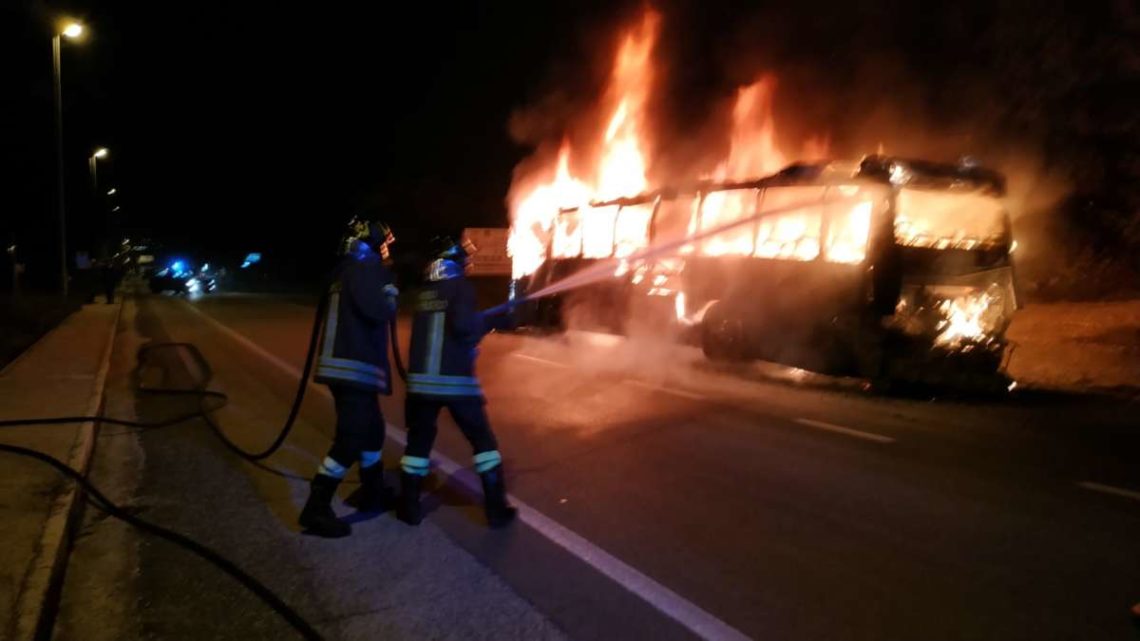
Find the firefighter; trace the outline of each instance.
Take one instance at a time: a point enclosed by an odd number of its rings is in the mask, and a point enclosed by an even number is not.
[[[485,411],[485,401],[480,384],[474,373],[478,342],[491,330],[509,328],[511,317],[506,314],[485,314],[475,310],[475,291],[465,277],[466,262],[475,248],[469,243],[459,243],[447,237],[435,240],[434,260],[427,269],[427,285],[416,297],[409,358],[405,418],[408,431],[406,449],[401,461],[401,494],[397,501],[397,518],[411,525],[418,525],[423,518],[419,494],[430,464],[429,458],[437,432],[437,418],[441,409],[446,408],[474,450],[474,468],[481,475],[486,517],[491,528],[506,525],[514,519],[517,510],[507,503],[501,455]]]
[[[378,394],[391,395],[391,371],[388,356],[389,323],[394,321],[398,293],[392,273],[387,266],[388,246],[395,240],[388,226],[381,222],[353,217],[342,241],[341,252],[343,256],[336,281],[330,288],[323,335],[316,367],[316,381],[328,385],[334,398],[336,421],[334,441],[311,483],[310,495],[299,517],[299,524],[312,534],[332,538],[347,536],[351,533],[350,525],[337,518],[330,505],[338,486],[353,463],[359,462],[361,487],[348,501],[362,511],[382,511],[390,507],[394,496],[384,483],[381,455],[385,431],[385,422],[379,406]]]

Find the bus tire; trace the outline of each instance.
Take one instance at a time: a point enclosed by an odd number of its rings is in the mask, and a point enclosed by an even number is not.
[[[713,361],[727,362],[747,360],[747,356],[745,348],[745,333],[742,320],[727,312],[723,303],[718,301],[706,313],[701,326],[701,342],[702,350],[706,357]]]

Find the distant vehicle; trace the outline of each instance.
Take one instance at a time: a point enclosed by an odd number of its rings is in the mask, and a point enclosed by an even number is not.
[[[149,288],[152,293],[172,293],[178,295],[198,295],[215,292],[217,288],[217,281],[215,275],[209,268],[208,263],[196,272],[183,260],[175,260],[167,267],[154,273],[149,279]]]
[[[188,293],[193,294],[203,294],[215,292],[217,288],[216,278],[206,273],[201,273],[186,280],[185,285]]]
[[[1003,203],[1005,177],[971,163],[945,164],[873,155],[857,163],[795,164],[767,178],[731,183],[700,183],[688,189],[664,190],[558,212],[542,266],[514,286],[519,293],[534,291],[601,260],[619,260],[612,280],[527,306],[531,325],[565,326],[568,313],[623,331],[629,322],[655,318],[685,329],[711,360],[763,359],[831,374],[854,375],[885,382],[975,384],[974,374],[999,374],[1008,350],[1005,332],[1018,305],[1011,254],[1014,247],[1010,219]],[[658,241],[709,233],[670,257],[628,263],[620,259]],[[735,221],[744,221],[720,234],[714,231]],[[1000,375],[977,380],[1005,381]]]
[[[187,284],[187,280],[183,275],[175,276],[173,272],[169,269],[163,269],[153,274],[149,280],[149,288],[151,292],[156,294],[165,293],[170,293],[183,295],[189,293],[189,288]]]

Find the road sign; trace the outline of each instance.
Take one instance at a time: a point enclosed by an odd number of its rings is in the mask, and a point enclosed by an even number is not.
[[[507,254],[507,243],[509,228],[466,228],[463,232],[463,239],[471,241],[477,249],[470,262],[468,274],[474,276],[509,276],[512,272],[512,263],[510,258]]]

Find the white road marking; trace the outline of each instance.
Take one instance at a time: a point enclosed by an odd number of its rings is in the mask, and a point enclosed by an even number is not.
[[[516,352],[511,355],[518,358],[519,358],[557,367],[566,368],[570,367],[570,365],[560,362]]]
[[[879,443],[891,443],[895,441],[894,438],[877,434],[854,429],[826,422],[802,418],[798,418],[793,420],[799,424],[831,432],[872,441]]]
[[[518,510],[521,521],[619,585],[636,595],[663,614],[677,622],[701,638],[711,641],[747,641],[749,637],[701,608],[523,502],[513,495],[508,498]],[[246,337],[193,306],[186,304],[197,314],[231,338],[292,376],[299,377],[300,371]],[[432,457],[440,469],[475,492],[481,492],[479,482],[467,468],[436,451]],[[389,436],[401,444],[406,445],[404,429],[389,423]],[[319,385],[318,390],[326,396],[331,396],[327,388]]]
[[[649,390],[661,392],[693,400],[707,400],[708,397],[703,395],[678,389],[656,385],[635,379],[626,379],[624,382],[638,386]]]
[[[1136,491],[1099,483],[1086,481],[1076,483],[1079,487],[1089,490],[1104,493],[1140,501],[1140,491]]]

